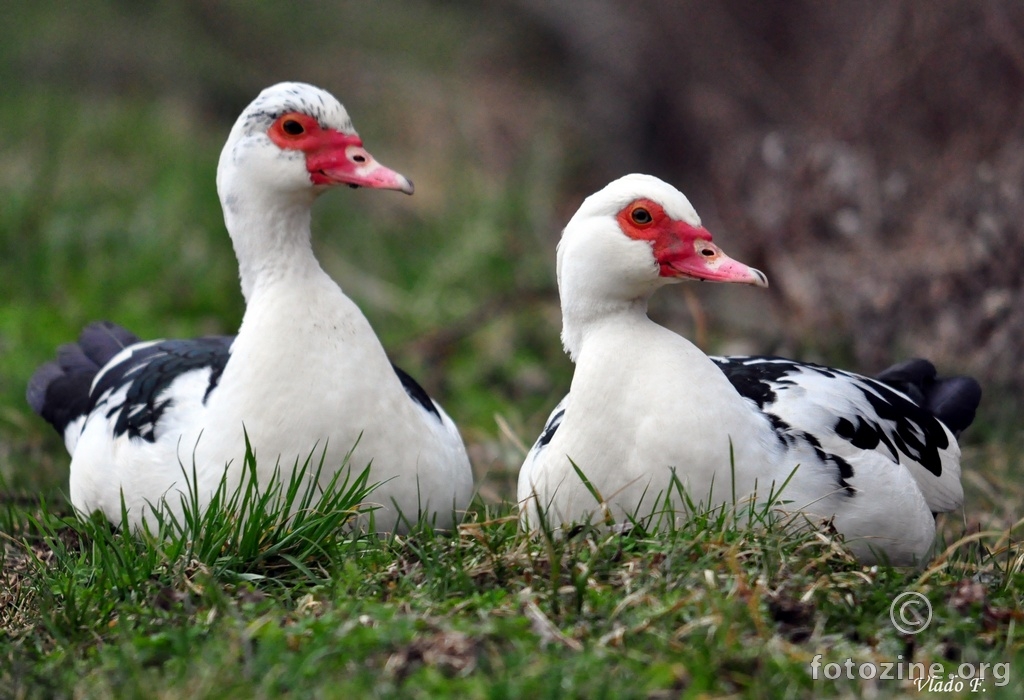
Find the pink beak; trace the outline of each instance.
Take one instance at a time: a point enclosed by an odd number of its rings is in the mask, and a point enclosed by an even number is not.
[[[697,228],[682,224],[685,229],[684,234],[671,244],[656,250],[662,276],[705,281],[746,284],[761,287],[768,287],[768,280],[762,272],[727,256],[711,239],[711,235],[702,227]]]
[[[313,136],[309,145],[302,149],[306,154],[306,166],[314,185],[331,186],[346,184],[352,187],[364,187],[395,190],[410,194],[414,192],[413,183],[406,177],[380,164],[363,146],[361,139],[356,134],[346,134],[332,130],[323,130]]]
[[[352,187],[364,187],[395,190],[410,194],[414,193],[414,185],[408,178],[378,163],[370,153],[363,148],[361,144],[350,143],[341,148],[335,148],[320,150],[307,155],[307,168],[314,184],[328,186],[346,184]]]

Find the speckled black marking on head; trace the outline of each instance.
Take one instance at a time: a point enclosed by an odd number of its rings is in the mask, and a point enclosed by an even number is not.
[[[435,416],[439,422],[443,422],[439,412],[428,394],[410,375],[400,368],[392,363],[392,367],[399,379],[404,389],[409,397],[427,411]]]
[[[155,442],[155,428],[163,413],[171,404],[171,399],[162,395],[180,375],[196,370],[210,369],[208,385],[203,398],[204,404],[216,387],[230,356],[230,348],[234,336],[218,336],[186,340],[170,340],[139,348],[122,362],[106,371],[92,392],[92,410],[111,393],[127,386],[124,400],[108,409],[107,417],[117,416],[113,430],[115,436],[126,434],[132,438],[141,438],[150,442]]]
[[[264,133],[279,117],[290,112],[297,112],[314,117],[322,129],[336,129],[344,133],[356,134],[353,123],[339,103],[322,90],[311,87],[293,87],[259,96],[243,113],[243,129],[246,134]]]

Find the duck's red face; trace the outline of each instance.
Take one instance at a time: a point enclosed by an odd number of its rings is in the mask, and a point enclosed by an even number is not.
[[[662,277],[748,284],[764,287],[768,286],[767,278],[762,272],[730,258],[712,241],[712,236],[705,228],[692,226],[684,221],[672,219],[660,204],[648,199],[637,199],[618,212],[617,219],[623,232],[631,238],[650,242]]]
[[[282,149],[304,152],[312,184],[320,186],[332,186],[344,184],[354,187],[365,187],[396,190],[412,195],[414,189],[412,182],[400,174],[378,163],[369,152],[364,149],[360,138],[356,135],[343,133],[333,129],[325,129],[311,116],[298,112],[291,112],[277,118],[267,132],[271,140]]]

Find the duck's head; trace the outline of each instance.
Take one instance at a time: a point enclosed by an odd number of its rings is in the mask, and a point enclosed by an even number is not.
[[[267,88],[242,112],[231,131],[220,157],[217,179],[218,190],[226,206],[230,198],[248,194],[253,197],[271,199],[281,195],[311,199],[328,188],[340,185],[396,190],[411,194],[414,186],[409,179],[377,162],[364,147],[345,108],[329,92],[305,83],[285,82]]]
[[[729,282],[766,287],[769,283],[762,272],[728,257],[713,241],[691,204],[680,191],[659,179],[648,175],[632,174],[616,180],[586,199],[564,229],[558,248],[557,271],[563,319],[562,339],[566,350],[573,359],[577,358],[585,332],[599,318],[626,310],[645,314],[650,295],[665,284],[686,280]]]
[[[618,179],[587,198],[565,228],[558,249],[558,275],[561,288],[568,275],[578,284],[585,278],[584,289],[611,299],[645,298],[663,284],[687,280],[739,283],[765,287],[769,284],[763,273],[726,255],[715,243],[687,198],[676,188],[651,175],[631,174]]]

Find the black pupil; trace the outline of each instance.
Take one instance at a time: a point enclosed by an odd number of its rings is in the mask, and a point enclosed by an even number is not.
[[[645,209],[640,208],[633,211],[632,217],[635,223],[639,224],[643,224],[650,223],[652,220],[650,213]]]
[[[301,124],[294,120],[288,120],[283,123],[283,130],[290,135],[297,135],[302,134],[304,130]]]

